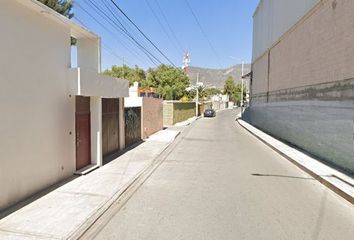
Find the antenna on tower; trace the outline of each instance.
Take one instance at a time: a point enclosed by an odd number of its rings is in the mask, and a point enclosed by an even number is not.
[[[190,55],[188,50],[186,51],[185,52],[183,58],[183,64],[182,68],[185,72],[189,66],[190,62]]]

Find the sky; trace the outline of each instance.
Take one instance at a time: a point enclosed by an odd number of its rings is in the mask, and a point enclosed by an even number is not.
[[[190,51],[191,66],[220,69],[229,67],[240,63],[242,58],[245,62],[250,62],[252,53],[252,17],[259,0],[113,0],[166,57],[165,59],[129,22],[109,0],[76,0],[73,11],[75,15],[74,20],[102,37],[102,66],[104,70],[114,65],[126,64],[130,66],[137,65],[145,69],[156,66],[160,62],[181,67],[184,51]],[[159,60],[150,60],[134,41],[142,46],[154,55]],[[128,37],[116,26],[120,26],[116,20],[120,20],[132,37]]]

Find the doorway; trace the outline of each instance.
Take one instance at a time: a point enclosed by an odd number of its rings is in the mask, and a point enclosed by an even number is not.
[[[119,145],[119,99],[115,98],[103,98],[102,101],[102,152],[104,158],[118,152],[120,150]]]
[[[90,120],[91,122],[90,111],[90,97],[76,96],[76,109],[75,116],[76,136],[75,140],[76,144],[76,170],[81,169],[91,164],[91,125]]]

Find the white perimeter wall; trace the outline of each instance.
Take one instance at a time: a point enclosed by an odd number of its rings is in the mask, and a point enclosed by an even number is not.
[[[74,97],[69,98],[67,88],[67,70],[70,65],[70,30],[43,17],[41,13],[35,13],[17,2],[10,0],[1,0],[0,5],[0,105],[0,209],[41,189],[71,175],[75,169],[75,115],[75,104]]]
[[[142,107],[143,103],[143,98],[141,97],[127,97],[125,98],[124,99],[124,107]]]

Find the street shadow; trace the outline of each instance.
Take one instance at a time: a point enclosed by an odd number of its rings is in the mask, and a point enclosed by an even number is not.
[[[104,165],[115,160],[119,157],[130,151],[134,149],[146,141],[143,140],[140,140],[136,142],[131,144],[130,145],[125,147],[124,149],[112,154],[107,156],[103,158],[103,165]]]
[[[314,178],[308,177],[302,177],[290,176],[286,175],[270,174],[266,174],[255,173],[251,174],[252,176],[261,177],[271,177],[288,178],[294,179],[309,180],[315,180]]]
[[[60,187],[72,181],[81,176],[74,175],[64,180],[45,189],[34,194],[10,207],[0,211],[0,219],[4,218],[9,215],[26,206],[39,199]]]
[[[19,202],[14,205],[11,206],[0,211],[0,219],[4,218],[13,213],[26,206],[39,199],[53,191],[70,182],[81,176],[75,175],[72,176],[43,190],[38,192]],[[142,140],[139,141],[134,143],[128,146],[123,150],[108,156],[104,158],[104,164],[106,164],[114,160],[120,156],[132,150],[140,145],[145,142]]]

